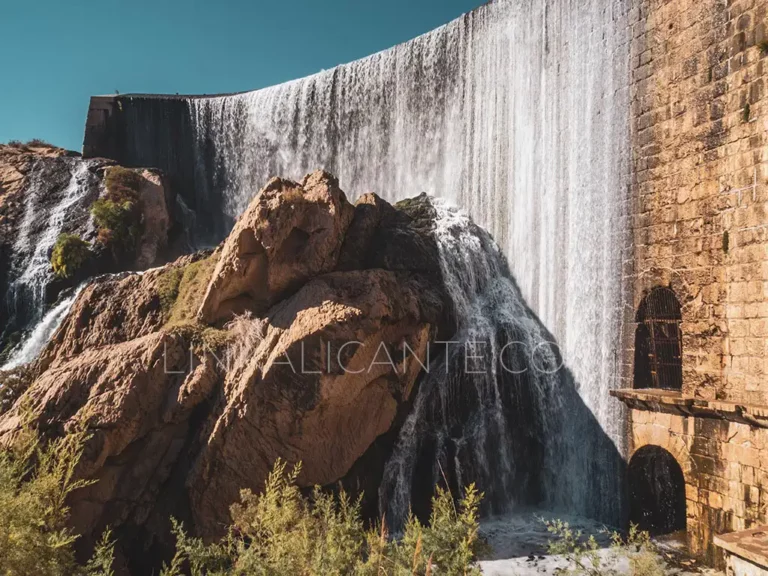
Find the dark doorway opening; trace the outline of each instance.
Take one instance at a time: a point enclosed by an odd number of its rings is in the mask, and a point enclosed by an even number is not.
[[[635,339],[634,388],[655,388],[677,390],[682,390],[682,334],[681,329],[682,315],[679,301],[671,289],[657,286],[643,300],[639,306],[636,319],[637,325]]]
[[[681,467],[669,452],[658,446],[644,446],[638,450],[630,461],[628,472],[630,507],[630,522],[638,525],[641,530],[647,531],[653,536],[668,534],[686,529],[686,511],[685,482]]]

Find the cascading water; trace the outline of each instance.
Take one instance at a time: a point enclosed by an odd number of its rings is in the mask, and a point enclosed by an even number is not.
[[[48,303],[47,288],[54,278],[50,260],[51,252],[57,239],[67,226],[71,226],[87,217],[85,206],[90,196],[97,194],[100,186],[98,177],[90,171],[90,161],[77,158],[64,157],[43,159],[32,169],[32,174],[24,200],[24,210],[14,245],[13,265],[5,300],[8,311],[8,327],[18,332],[22,332],[37,324],[33,334],[39,335]],[[64,171],[67,175],[63,185],[57,185]],[[23,351],[18,347],[14,358]]]
[[[401,527],[411,508],[420,512],[436,484],[445,481],[458,492],[472,481],[485,493],[486,512],[501,515],[517,505],[541,505],[615,518],[619,512],[619,503],[601,504],[593,462],[609,474],[621,476],[622,461],[618,452],[574,391],[574,384],[551,335],[525,303],[502,254],[488,233],[472,222],[467,215],[439,200],[432,200],[437,213],[435,235],[440,254],[442,275],[458,320],[458,328],[450,343],[440,343],[446,352],[434,359],[421,383],[414,405],[401,431],[396,448],[385,469],[380,495],[380,509],[387,511],[390,526]]]
[[[68,314],[80,291],[79,287],[69,296],[61,300],[49,311],[45,315],[26,338],[19,344],[10,358],[0,369],[1,370],[11,370],[35,360]]]
[[[319,167],[335,173],[351,198],[371,190],[391,201],[425,192],[451,200],[493,235],[508,259],[522,297],[557,340],[574,394],[568,401],[590,413],[620,452],[624,450],[622,409],[607,393],[619,385],[622,326],[629,298],[625,290],[625,262],[630,261],[629,206],[630,0],[496,0],[434,31],[392,49],[304,79],[250,93],[208,98],[120,96],[111,131],[117,161],[134,166],[155,166],[167,171],[198,218],[197,241],[204,244],[219,241],[259,188],[274,175],[298,178]],[[566,467],[558,474],[574,486],[559,497],[572,500],[575,511],[598,516],[615,507],[610,498],[597,502]],[[602,482],[601,494],[620,494],[620,485],[610,465],[577,451],[585,460],[579,465],[573,457],[562,465],[591,466],[591,482]],[[522,469],[520,462],[510,462],[513,477]],[[554,428],[539,432],[554,436]]]

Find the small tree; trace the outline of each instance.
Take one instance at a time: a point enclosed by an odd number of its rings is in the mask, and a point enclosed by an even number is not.
[[[81,239],[78,235],[63,233],[58,238],[54,247],[51,258],[51,263],[54,273],[61,278],[70,278],[76,274],[88,260],[91,257],[90,244]]]

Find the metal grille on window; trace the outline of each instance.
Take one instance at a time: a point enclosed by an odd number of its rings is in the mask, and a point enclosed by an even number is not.
[[[678,390],[682,390],[682,336],[680,327],[682,319],[680,303],[672,290],[661,287],[653,289],[642,302],[638,310],[635,349],[635,388],[656,388]]]

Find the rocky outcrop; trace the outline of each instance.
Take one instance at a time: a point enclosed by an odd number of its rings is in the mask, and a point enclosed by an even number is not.
[[[303,463],[300,481],[303,485],[330,484],[342,478],[380,435],[390,430],[400,404],[409,399],[443,309],[439,288],[424,278],[379,269],[329,274],[308,282],[300,291],[270,311],[262,338],[254,350],[241,350],[249,361],[226,377],[222,412],[210,422],[211,430],[189,482],[195,524],[204,534],[217,534],[229,521],[226,503],[235,501],[241,488],[252,484],[254,478],[265,478],[277,458]]]
[[[134,255],[117,262],[108,252],[97,247],[97,232],[90,216],[91,205],[105,193],[105,174],[114,167],[114,162],[104,159],[83,160],[78,154],[43,144],[28,144],[0,145],[0,296],[5,302],[15,301],[13,306],[0,306],[0,353],[6,341],[16,341],[64,291],[95,275],[124,270],[142,270],[167,262],[169,258],[169,236],[175,228],[172,216],[175,198],[160,173],[152,170],[138,170],[140,185],[136,192],[142,206],[143,229]],[[48,263],[56,240],[63,233],[76,235],[91,244],[92,253],[71,276],[64,278],[55,277]],[[11,295],[10,290],[12,283],[15,287]]]
[[[0,442],[9,442],[19,429],[21,405],[32,415],[32,423],[47,434],[61,434],[79,420],[87,420],[93,430],[78,473],[99,482],[73,495],[73,524],[87,546],[109,525],[132,547],[121,552],[133,574],[149,573],[170,543],[168,517],[182,518],[193,532],[207,538],[218,536],[230,521],[229,508],[243,488],[259,489],[277,458],[303,463],[300,485],[330,485],[343,479],[362,462],[381,468],[391,446],[379,439],[393,436],[414,395],[430,344],[453,326],[435,254],[426,196],[403,211],[370,194],[353,209],[331,175],[316,172],[297,184],[275,179],[258,195],[219,251],[183,258],[158,270],[99,278],[81,292],[70,313],[38,361],[36,379],[12,410],[0,417]],[[408,254],[398,261],[391,245]],[[243,310],[247,312],[222,325],[222,321]],[[376,477],[364,484],[375,493]],[[241,297],[242,309],[230,304]]]
[[[316,172],[307,176],[300,184],[287,180],[275,178],[261,191],[238,221],[224,244],[221,257],[201,307],[199,316],[202,321],[212,323],[230,319],[235,315],[246,311],[261,314],[287,294],[294,291],[310,278],[335,269],[345,233],[355,213],[333,176],[324,172]]]
[[[136,258],[132,270],[144,270],[157,265],[166,261],[169,242],[169,234],[172,229],[173,223],[172,212],[175,199],[168,184],[159,172],[145,169],[140,171],[142,182],[138,192],[142,205],[143,231],[137,250]]]

